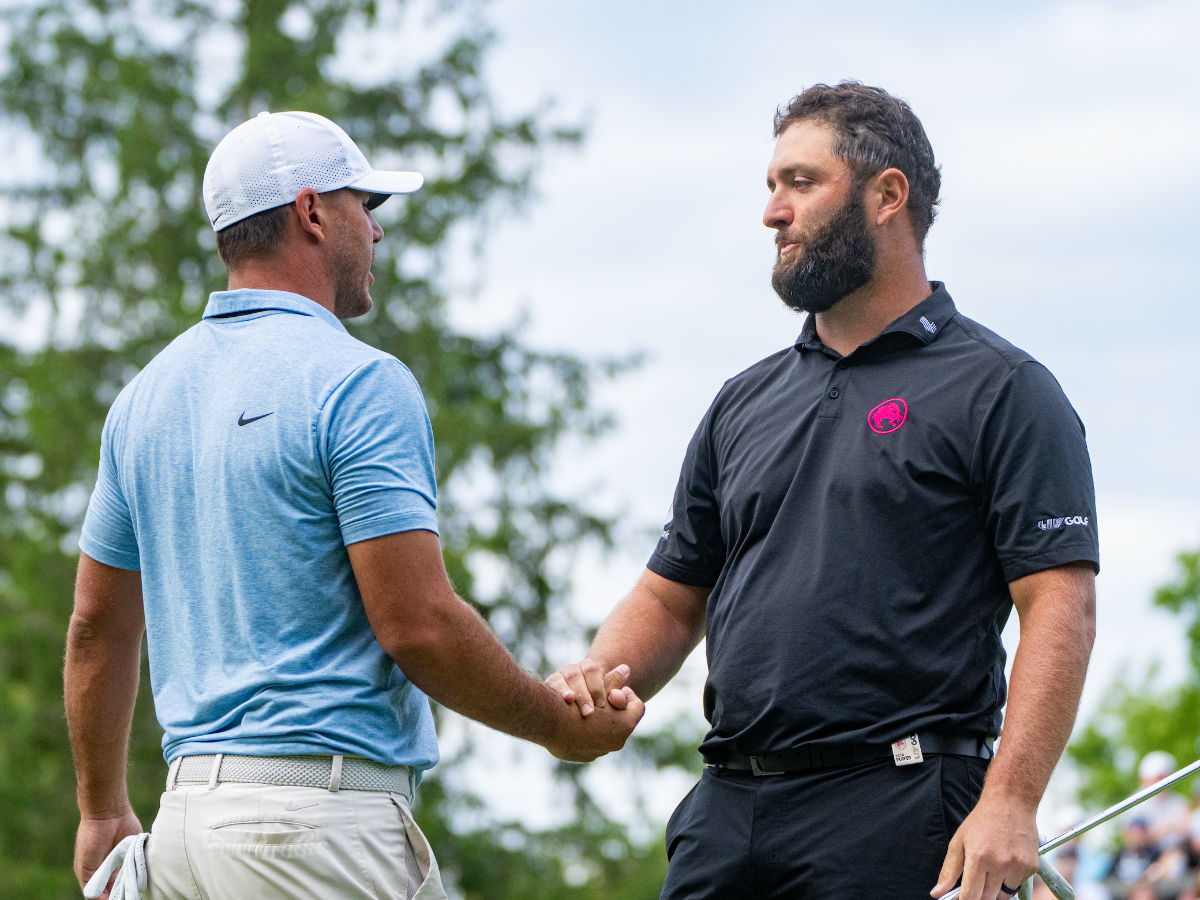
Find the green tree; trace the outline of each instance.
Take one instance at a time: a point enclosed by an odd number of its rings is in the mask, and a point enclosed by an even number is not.
[[[1087,807],[1107,807],[1138,789],[1137,765],[1144,754],[1157,749],[1173,753],[1181,766],[1200,756],[1200,552],[1179,554],[1177,579],[1155,591],[1154,604],[1184,618],[1189,646],[1190,671],[1181,685],[1162,685],[1156,666],[1139,682],[1131,684],[1127,674],[1116,678],[1098,712],[1067,749],[1068,757],[1082,776],[1079,792],[1080,801]],[[1180,793],[1189,794],[1193,785],[1188,781],[1175,787]]]
[[[514,329],[478,336],[453,329],[447,317],[446,263],[453,240],[526,201],[541,151],[581,140],[578,129],[554,126],[546,109],[509,119],[496,111],[481,67],[492,36],[474,7],[446,0],[430,23],[401,0],[257,0],[219,4],[182,0],[50,0],[7,8],[0,99],[9,163],[0,179],[0,311],[22,328],[0,337],[0,767],[0,868],[12,897],[77,897],[69,860],[77,813],[61,700],[61,661],[82,517],[95,478],[103,417],[120,388],[175,336],[195,322],[209,291],[224,288],[224,274],[198,194],[208,153],[227,129],[264,109],[307,109],[339,120],[378,167],[413,166],[427,175],[425,188],[378,210],[388,237],[378,248],[373,313],[349,324],[354,335],[405,360],[424,388],[435,433],[445,559],[452,578],[529,669],[548,671],[547,638],[582,633],[567,611],[565,561],[584,542],[612,543],[613,521],[547,488],[543,475],[554,450],[567,434],[594,438],[609,424],[591,404],[591,384],[621,366],[532,350]],[[579,785],[578,769],[561,768],[577,787],[574,822],[551,833],[533,834],[517,826],[463,828],[464,814],[479,804],[446,777],[427,780],[418,814],[442,856],[444,869],[468,898],[656,897],[666,863],[659,845],[636,846]],[[131,800],[148,825],[165,773],[146,678],[135,718],[130,764]],[[639,739],[635,753],[649,764],[699,761],[669,735]],[[420,59],[401,55],[370,65],[353,50],[380,38],[387,47],[421,44],[438,48]],[[422,41],[396,42],[396,29],[421,32]],[[493,574],[486,591],[476,577],[484,566]]]

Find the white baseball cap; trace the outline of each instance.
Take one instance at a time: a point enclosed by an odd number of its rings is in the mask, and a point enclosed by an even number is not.
[[[219,231],[254,214],[293,202],[303,188],[310,187],[321,193],[349,187],[374,194],[368,205],[372,210],[393,194],[417,191],[424,182],[420,173],[374,170],[351,138],[335,123],[319,115],[300,111],[273,113],[263,112],[232,130],[216,147],[207,165],[203,181],[203,201],[214,231]]]
[[[1151,751],[1142,758],[1138,770],[1139,779],[1146,781],[1158,781],[1173,773],[1177,767],[1176,758],[1170,753],[1163,751]]]

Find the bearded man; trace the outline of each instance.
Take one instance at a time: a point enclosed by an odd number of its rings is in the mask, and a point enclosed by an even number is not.
[[[809,313],[797,342],[726,381],[690,442],[665,530],[639,582],[602,625],[587,658],[552,675],[551,684],[585,716],[625,702],[623,662],[637,696],[652,698],[705,636],[709,671],[702,701],[711,729],[700,748],[707,771],[674,813],[666,832],[670,866],[662,898],[735,900],[941,897],[961,879],[963,900],[993,900],[1010,895],[1037,869],[1036,808],[1072,728],[1094,635],[1094,577],[1099,568],[1093,483],[1083,426],[1051,373],[1026,354],[957,311],[944,285],[927,279],[922,248],[938,201],[940,174],[923,127],[907,104],[881,89],[848,82],[809,87],[776,114],[764,224],[778,233],[773,287],[789,308]],[[1015,605],[1021,638],[1006,691],[1001,631]],[[995,745],[1007,696],[1003,742]]]

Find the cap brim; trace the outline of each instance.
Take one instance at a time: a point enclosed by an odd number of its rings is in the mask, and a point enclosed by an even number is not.
[[[382,194],[389,195],[414,192],[422,186],[424,180],[422,174],[411,172],[394,172],[374,170],[347,187],[375,194]]]

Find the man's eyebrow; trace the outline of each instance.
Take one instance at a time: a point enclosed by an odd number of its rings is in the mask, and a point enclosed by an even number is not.
[[[815,168],[798,163],[785,166],[779,169],[777,174],[780,181],[789,181],[794,179],[797,175],[816,179],[820,173]],[[768,172],[767,179],[767,184],[769,188],[773,187],[776,179],[774,174]]]

